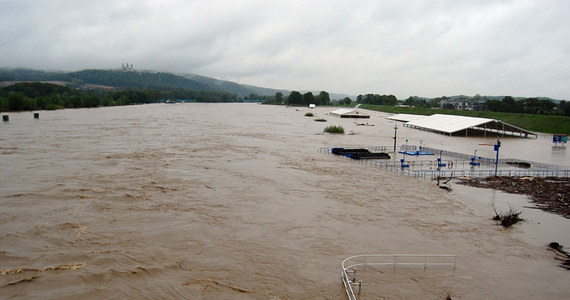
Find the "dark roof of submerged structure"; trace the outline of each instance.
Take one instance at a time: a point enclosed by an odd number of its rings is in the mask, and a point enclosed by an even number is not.
[[[453,115],[437,114],[422,117],[418,115],[402,114],[386,117],[392,120],[405,122],[404,126],[453,136],[452,135],[458,136],[463,135],[467,136],[474,135],[511,136],[528,138],[530,135],[537,136],[536,134],[513,125],[503,122],[500,120],[484,118]]]

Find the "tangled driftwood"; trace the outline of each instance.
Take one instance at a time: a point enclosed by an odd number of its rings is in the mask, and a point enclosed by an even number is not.
[[[547,178],[533,177],[519,177],[497,176],[482,178],[472,178],[460,177],[457,183],[476,187],[497,189],[510,193],[523,194],[528,195],[530,199],[534,202],[537,208],[562,215],[566,218],[570,218],[570,178],[546,177]]]
[[[556,242],[551,242],[548,247],[550,251],[552,251],[557,255],[555,259],[559,260],[561,261],[560,266],[565,269],[570,270],[570,254],[564,250],[563,251],[563,246]]]
[[[500,223],[503,227],[508,228],[517,223],[520,222],[524,221],[524,219],[520,218],[520,213],[521,215],[522,211],[517,211],[512,208],[510,208],[508,212],[504,213],[498,213],[494,208],[495,214],[495,215],[492,219],[496,221],[500,221]]]
[[[452,178],[453,180],[453,172],[452,172],[449,178],[437,176],[437,186],[442,189],[444,189],[448,191],[452,191],[452,189],[450,185],[448,185],[449,181],[451,181]],[[446,180],[441,183],[440,184],[440,180]]]

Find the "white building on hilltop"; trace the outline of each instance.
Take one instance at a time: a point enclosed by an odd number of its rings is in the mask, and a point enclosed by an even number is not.
[[[125,72],[134,72],[136,71],[131,63],[130,66],[127,62],[125,66],[125,64],[122,65],[122,71]]]

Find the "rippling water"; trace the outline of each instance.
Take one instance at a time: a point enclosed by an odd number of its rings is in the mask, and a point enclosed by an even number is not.
[[[340,278],[342,259],[356,254],[393,253],[458,254],[456,272],[383,271],[370,277],[383,279],[363,288],[363,299],[444,299],[449,294],[455,299],[562,299],[570,297],[570,273],[558,267],[553,254],[545,249],[552,240],[570,246],[570,223],[563,218],[532,209],[523,210],[526,222],[506,231],[489,220],[495,209],[530,205],[524,196],[454,185],[451,193],[438,188],[432,181],[401,176],[318,151],[319,147],[392,145],[394,123],[384,119],[388,114],[373,112],[368,126],[356,126],[353,121],[328,116],[329,107],[310,111],[329,121],[323,124],[303,115],[309,109],[251,104],[158,104],[154,105],[40,112],[40,119],[34,119],[31,113],[10,114],[10,122],[1,124],[0,143],[0,298],[84,299],[117,298],[260,299],[346,299]],[[553,148],[548,135],[533,139],[503,139],[502,156],[568,166],[570,151]],[[478,148],[478,155],[494,157],[492,147],[478,145],[494,139],[451,137],[399,127],[397,144],[408,143],[466,153]],[[354,134],[332,135],[321,133],[326,125],[341,125]]]

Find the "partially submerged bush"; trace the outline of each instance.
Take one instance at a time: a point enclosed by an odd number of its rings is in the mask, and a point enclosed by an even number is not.
[[[508,212],[499,214],[495,209],[495,215],[492,220],[499,221],[500,221],[500,223],[503,227],[508,228],[517,223],[525,220],[519,217],[522,212],[523,211],[517,211],[512,208],[510,208]]]
[[[327,120],[322,118],[317,118],[319,119],[315,119],[315,121],[320,122],[327,122]]]
[[[329,126],[324,129],[324,132],[331,133],[340,134],[344,134],[344,128],[342,126],[338,126],[334,125],[333,126]]]
[[[313,113],[309,112],[305,113],[305,116],[308,117],[312,117],[315,115]]]

